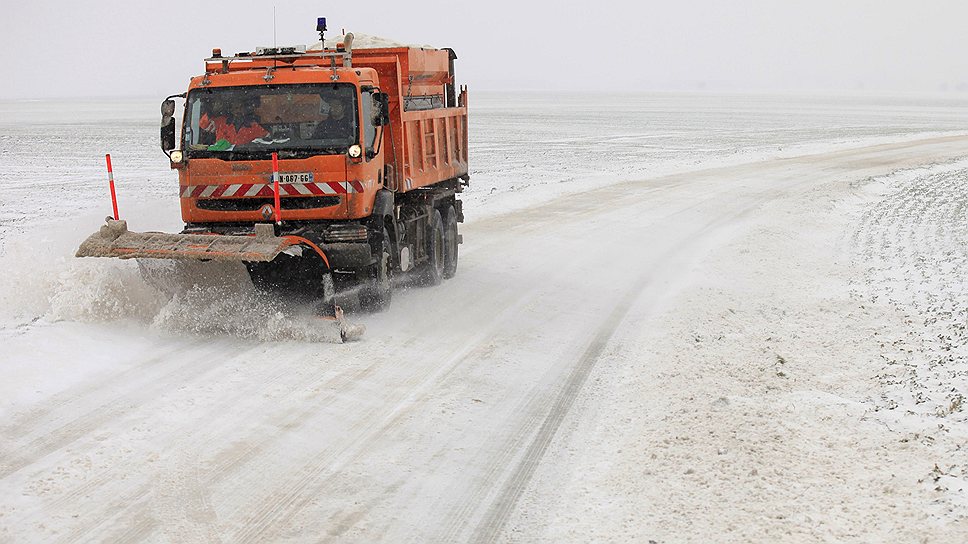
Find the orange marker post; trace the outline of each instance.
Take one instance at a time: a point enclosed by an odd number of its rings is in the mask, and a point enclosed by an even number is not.
[[[278,154],[273,151],[272,156],[273,179],[274,187],[275,220],[277,224],[281,224],[280,186],[280,180],[278,164]]]
[[[108,177],[113,209],[113,216],[115,220],[119,220],[119,215],[115,187],[112,165],[110,153],[105,155],[108,173]]]

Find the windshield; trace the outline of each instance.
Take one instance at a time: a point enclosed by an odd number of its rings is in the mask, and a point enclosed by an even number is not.
[[[313,84],[309,85],[276,85],[195,89],[189,93],[184,128],[184,149],[191,157],[207,157],[251,159],[268,158],[274,150],[282,157],[292,158],[323,154],[341,154],[358,141],[356,106],[356,87],[351,84]]]

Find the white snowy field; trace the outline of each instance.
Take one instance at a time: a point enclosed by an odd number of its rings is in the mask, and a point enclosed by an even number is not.
[[[351,316],[368,327],[363,341],[342,345],[306,342],[272,310],[228,294],[216,300],[168,300],[142,280],[135,263],[72,259],[73,249],[109,212],[102,155],[112,152],[123,215],[137,230],[178,229],[177,183],[157,145],[156,101],[0,102],[0,260],[5,274],[0,299],[0,542],[968,542],[968,420],[962,403],[968,386],[968,305],[961,272],[968,255],[968,100],[941,96],[545,95],[472,94],[472,173],[458,276],[435,288],[402,290],[385,314]]]

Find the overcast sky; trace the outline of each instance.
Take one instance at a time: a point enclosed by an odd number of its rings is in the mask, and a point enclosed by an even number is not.
[[[119,96],[161,96],[185,90],[189,76],[199,73],[213,46],[226,53],[250,50],[273,41],[273,6],[279,45],[314,42],[316,16],[327,16],[332,36],[342,28],[408,42],[455,48],[458,54],[458,79],[476,90],[622,90],[833,91],[862,89],[876,91],[968,91],[968,3],[963,0],[882,1],[820,0],[699,0],[631,1],[601,0],[542,2],[495,0],[404,1],[362,0],[335,2],[226,0],[222,2],[135,0],[121,2],[37,1],[8,1],[0,24],[1,98]]]

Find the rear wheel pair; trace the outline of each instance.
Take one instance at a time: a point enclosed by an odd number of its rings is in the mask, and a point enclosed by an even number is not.
[[[428,261],[424,266],[422,273],[422,283],[429,285],[438,285],[444,279],[449,279],[456,274],[458,258],[458,231],[456,213],[452,206],[448,206],[442,215],[439,210],[435,210],[431,222],[428,240]]]
[[[418,273],[420,283],[431,286],[440,284],[443,280],[455,276],[457,270],[459,241],[457,215],[453,207],[448,206],[442,215],[439,210],[435,210],[431,219],[427,241],[428,262],[424,264]],[[385,228],[382,233],[381,250],[376,262],[367,273],[366,279],[360,293],[360,304],[363,309],[371,311],[381,311],[388,307],[392,298],[393,262],[392,248],[388,232]]]

